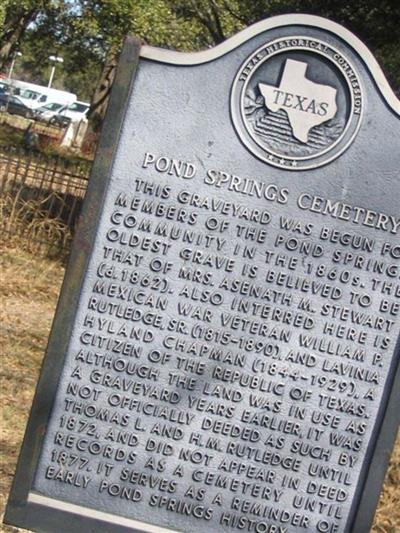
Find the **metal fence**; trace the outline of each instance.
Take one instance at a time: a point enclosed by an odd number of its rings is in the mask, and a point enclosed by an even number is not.
[[[11,238],[17,236],[24,239],[30,249],[44,252],[48,255],[62,255],[68,252],[87,186],[90,167],[90,163],[85,161],[74,162],[58,157],[50,157],[36,152],[26,151],[21,149],[0,147],[0,230],[5,237]]]

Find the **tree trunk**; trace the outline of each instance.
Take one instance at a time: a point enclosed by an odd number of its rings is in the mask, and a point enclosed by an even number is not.
[[[116,72],[118,61],[119,51],[119,47],[113,46],[108,52],[99,80],[97,84],[92,98],[90,110],[88,117],[89,121],[84,143],[85,150],[92,152],[98,138],[103,120],[107,109],[109,98]]]
[[[38,9],[32,9],[22,14],[19,12],[7,12],[5,19],[4,26],[0,34],[0,71],[4,70],[7,65],[11,62],[11,57],[29,24],[32,22],[40,10]]]

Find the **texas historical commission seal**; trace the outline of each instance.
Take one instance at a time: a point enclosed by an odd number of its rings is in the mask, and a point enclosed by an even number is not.
[[[235,78],[231,95],[231,110],[234,125],[241,140],[257,157],[277,167],[296,170],[316,168],[331,161],[340,155],[352,142],[359,128],[363,106],[361,85],[355,69],[343,54],[325,42],[309,37],[300,36],[282,38],[266,43],[245,60]]]

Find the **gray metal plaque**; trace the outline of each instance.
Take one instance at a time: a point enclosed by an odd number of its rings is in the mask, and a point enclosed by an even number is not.
[[[6,522],[40,531],[146,531],[286,533],[291,532],[367,532],[370,528],[398,421],[397,342],[400,310],[400,218],[399,214],[400,106],[372,55],[354,35],[325,19],[298,15],[273,18],[255,25],[210,51],[188,54],[159,50],[128,40],[123,53],[84,208],[80,230],[76,238],[7,511]]]

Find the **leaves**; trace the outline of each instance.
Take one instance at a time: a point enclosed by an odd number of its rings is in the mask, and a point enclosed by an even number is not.
[[[126,34],[135,34],[148,44],[185,51],[200,50],[217,44],[247,26],[270,16],[286,13],[306,13],[324,16],[345,26],[359,36],[372,50],[385,69],[386,74],[398,93],[400,86],[400,2],[393,0],[353,0],[240,0],[0,0],[0,68],[5,70],[18,46],[24,54],[16,63],[16,73],[25,79],[45,83],[48,79],[50,68],[48,56],[52,54],[62,55],[65,64],[57,67],[54,86],[71,90],[85,100],[89,99],[95,88],[108,54],[119,50]]]

